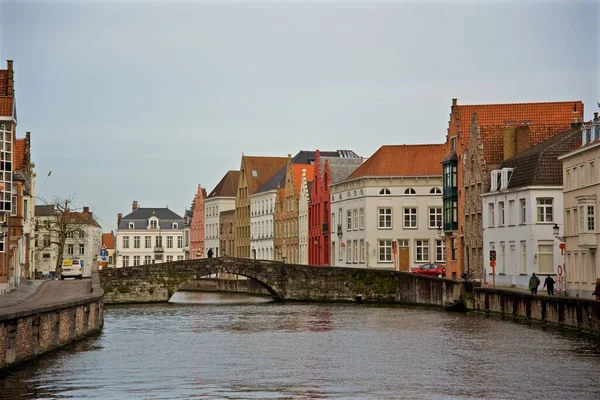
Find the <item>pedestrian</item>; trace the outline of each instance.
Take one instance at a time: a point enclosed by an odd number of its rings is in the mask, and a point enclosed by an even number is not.
[[[546,287],[548,295],[554,295],[554,286],[555,282],[553,278],[549,275],[548,275],[545,280],[544,283],[543,288]]]
[[[529,288],[531,292],[531,294],[537,294],[538,287],[540,283],[540,281],[538,277],[537,277],[535,273],[532,273],[532,275],[529,281]]]
[[[596,300],[600,301],[600,278],[597,278],[596,281],[595,291],[591,294],[596,296]]]
[[[214,253],[213,252],[212,248],[209,248],[207,255],[208,255],[208,258],[212,258]]]

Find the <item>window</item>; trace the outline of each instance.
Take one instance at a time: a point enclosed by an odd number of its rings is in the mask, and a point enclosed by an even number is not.
[[[74,235],[73,231],[67,231],[66,234],[66,238],[69,238],[70,239],[74,237]]]
[[[349,264],[351,263],[352,249],[352,243],[349,239],[346,244],[346,263]]]
[[[504,226],[505,224],[505,216],[504,212],[505,212],[504,202],[503,201],[499,201],[501,202],[498,202],[498,215],[499,219],[498,224],[500,226]]]
[[[362,230],[364,229],[364,208],[360,208],[359,211],[359,229]]]
[[[570,183],[571,178],[570,173],[570,169],[566,169],[566,174],[564,182],[565,190],[569,190],[571,181]]]
[[[527,250],[526,241],[522,241],[520,242],[521,250],[521,273],[526,274],[527,274]]]
[[[500,259],[499,266],[502,273],[505,273],[506,265],[506,248],[505,243],[506,242],[502,241],[500,243]]]
[[[444,262],[445,260],[445,244],[443,240],[436,240],[436,262]]]
[[[578,234],[579,232],[579,225],[578,214],[578,210],[577,208],[573,208],[573,212],[574,228],[573,234]]]
[[[145,248],[151,248],[151,236],[145,236]]]
[[[158,221],[153,219],[154,220],[150,220],[150,229],[157,229],[158,225]]]
[[[131,221],[128,225],[129,229],[134,229],[135,227],[134,223],[132,222]]]
[[[488,218],[490,228],[495,226],[495,207],[494,203],[489,203],[488,206]]]
[[[579,231],[580,233],[587,232],[595,232],[595,206],[591,205],[584,205],[579,207],[579,213],[580,221]]]
[[[173,260],[173,256],[171,255],[167,255],[166,257],[166,261],[168,262],[172,262]]]
[[[391,193],[389,189],[385,188],[384,188],[379,191],[379,195],[391,195]]]
[[[520,202],[520,216],[519,221],[521,225],[527,224],[526,223],[526,199],[520,199],[519,204]]]
[[[417,226],[417,209],[415,208],[405,208],[404,211],[404,228],[416,228]]]
[[[352,212],[351,210],[347,210],[347,231],[351,231],[352,227]]]
[[[152,260],[151,262],[151,257],[150,255],[146,255],[145,257],[144,255],[144,264],[147,265],[151,264]]]
[[[553,198],[537,198],[537,223],[549,222],[553,222]]]
[[[178,229],[178,223],[174,222],[173,224],[172,222],[172,229]]]
[[[183,237],[181,236],[177,236],[177,248],[182,248],[183,246]]]
[[[587,231],[590,232],[594,232],[595,230],[595,207],[592,205],[588,205],[587,208]]]
[[[355,239],[353,242],[353,263],[355,264],[359,262],[358,255],[359,250],[358,247],[358,240]]]
[[[134,236],[134,248],[140,248],[140,236]]]
[[[134,257],[133,255],[133,266],[139,266],[140,264],[140,257],[139,255],[135,255]]]
[[[128,267],[129,265],[129,256],[123,256],[122,259],[123,259],[122,261],[123,267]]]
[[[553,251],[553,242],[544,242],[540,241],[538,244],[538,249],[539,271],[541,273],[550,273],[550,274],[554,272]]]
[[[173,236],[167,236],[167,248],[173,248]]]
[[[162,247],[162,236],[157,236],[155,239],[155,246],[158,247]]]
[[[365,252],[364,239],[360,239],[360,263],[364,263],[365,261]]]
[[[416,254],[416,261],[419,262],[428,262],[429,260],[429,240],[415,240]]]
[[[392,240],[380,240],[378,241],[379,245],[379,262],[386,262],[384,263],[392,262]]]
[[[340,239],[338,251],[338,260],[341,261],[343,260],[343,251],[344,249],[342,245],[343,245],[343,243]]]
[[[51,242],[50,235],[44,235],[43,240],[43,246],[46,247],[50,246]]]
[[[85,236],[85,232],[83,230],[79,230],[78,233],[78,235],[79,239],[83,239]]]
[[[575,165],[572,169],[573,175],[571,188],[575,189],[576,188],[578,187],[578,167],[576,166]]]
[[[340,209],[342,208],[338,209],[338,217],[339,221],[338,223],[340,227],[339,229],[340,233],[342,228],[341,228],[343,223],[342,220],[343,222],[342,215],[342,209]]]
[[[332,212],[331,215],[331,232],[334,233],[335,231],[335,213]]]
[[[509,200],[508,217],[508,225],[514,225],[514,215],[515,201],[513,200]]]
[[[451,151],[456,151],[456,137],[451,137],[450,140],[451,147]]]
[[[83,244],[79,244],[79,254],[81,255],[85,255],[85,245]]]
[[[432,228],[437,229],[438,227],[442,227],[442,209],[440,208],[430,208],[429,211],[429,228]]]
[[[404,192],[405,195],[416,195],[416,191],[412,188],[407,188]]]
[[[67,247],[67,254],[70,255],[74,255],[74,245],[72,244],[68,244]]]
[[[353,209],[353,230],[358,230],[358,209]]]
[[[392,209],[390,208],[379,208],[378,211],[379,221],[378,225],[379,229],[391,229],[392,227]]]
[[[430,194],[442,194],[442,190],[440,188],[436,187],[435,187],[430,190]]]
[[[129,248],[129,238],[128,236],[124,236],[123,239],[123,248]]]
[[[178,255],[177,257],[177,261],[181,261],[185,258],[181,255]]]
[[[595,182],[595,166],[594,161],[590,161],[589,164],[589,184],[594,184]]]

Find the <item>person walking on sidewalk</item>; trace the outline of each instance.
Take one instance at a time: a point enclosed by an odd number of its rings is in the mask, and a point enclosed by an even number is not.
[[[548,295],[554,295],[554,286],[555,282],[553,278],[549,275],[545,279],[543,287],[547,288],[547,291]]]
[[[597,278],[596,280],[595,291],[591,294],[596,296],[596,300],[600,301],[600,278]]]
[[[531,294],[537,294],[538,287],[540,283],[540,281],[538,277],[537,277],[535,273],[532,273],[532,275],[529,281],[529,288],[531,292]]]

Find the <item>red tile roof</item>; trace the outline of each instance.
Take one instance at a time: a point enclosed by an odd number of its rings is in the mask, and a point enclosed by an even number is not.
[[[0,70],[0,96],[5,96],[7,93],[7,70]]]
[[[347,178],[352,179],[370,176],[431,176],[442,175],[442,167],[441,163],[446,153],[446,144],[428,144],[424,145],[384,145],[374,154]]]
[[[288,158],[286,157],[272,157],[250,156],[243,156],[243,161],[242,165],[245,167],[245,171],[248,189],[248,196],[253,194],[282,168],[286,165]]]
[[[112,233],[103,233],[102,236],[102,245],[106,247],[106,249],[114,249],[114,238]]]
[[[25,153],[26,141],[23,137],[23,139],[16,139],[14,146],[13,160],[14,164],[14,170],[22,170],[25,166]]]
[[[306,171],[306,182],[312,182],[314,177],[314,165],[304,164],[294,164],[291,165],[293,176],[295,186],[296,194],[300,194],[302,171],[304,168]]]

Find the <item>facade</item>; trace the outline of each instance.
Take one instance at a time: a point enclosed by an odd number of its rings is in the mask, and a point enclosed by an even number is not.
[[[223,177],[207,197],[204,203],[205,219],[205,249],[207,253],[212,247],[214,258],[220,256],[220,213],[226,211],[235,209],[235,200],[239,178],[239,171],[229,170]],[[231,257],[234,254],[229,251]]]
[[[310,196],[312,185],[312,180],[314,177],[314,166],[310,175],[310,182],[307,178],[307,174],[306,170],[303,170],[301,178],[300,187],[298,207],[298,264],[308,264],[308,231],[309,225],[308,220],[309,216]]]
[[[205,188],[204,190],[199,184],[198,189],[193,202],[193,208],[191,224],[189,231],[190,237],[190,248],[189,259],[195,259],[203,258],[206,256],[205,247],[205,215],[204,202],[207,196]]]
[[[183,243],[184,259],[189,259],[190,255],[190,233],[192,218],[192,213],[193,213],[191,209],[186,209],[184,213],[184,223],[183,228]],[[194,205],[192,202],[192,210]]]
[[[102,248],[106,249],[108,253],[108,262],[105,267],[108,268],[115,268],[115,248],[114,243],[115,239],[113,230],[109,233],[102,233]]]
[[[427,145],[401,145],[383,146],[345,180],[331,184],[331,251],[332,265],[363,268],[386,268],[405,271],[424,263],[444,262],[444,243],[438,232],[442,222],[442,179],[440,163],[445,154],[445,144]]]
[[[351,151],[337,151],[335,156],[323,156],[318,149],[316,152],[313,182],[311,192],[311,203],[309,207],[308,260],[308,265],[335,265],[335,257],[331,253],[331,241],[330,234],[331,226],[335,225],[335,221],[330,221],[331,205],[330,185],[346,179],[363,163],[363,159]]]
[[[252,253],[257,259],[266,260],[275,260],[274,239],[274,218],[276,199],[279,188],[279,182],[285,179],[285,168],[283,168],[268,181],[254,194],[250,196],[251,214],[251,249]]]
[[[598,113],[594,113],[594,120],[584,124],[581,129],[582,141],[582,146],[558,158],[562,161],[564,185],[564,210],[565,222],[564,229],[560,228],[560,234],[564,235],[565,245],[565,276],[568,294],[588,298],[594,289],[595,280],[600,277],[600,263],[597,252],[599,241],[598,213],[600,196],[600,173],[598,169],[600,162],[600,120]]]
[[[234,234],[235,214],[235,209],[220,212],[219,221],[219,244],[218,248],[222,250],[220,256],[225,257],[230,257],[233,255],[235,248]]]
[[[532,273],[536,273],[543,282],[545,276],[552,275],[557,282],[557,289],[561,288],[558,275],[559,270],[558,266],[563,264],[565,256],[561,254],[560,243],[554,236],[553,229],[555,224],[563,230],[563,183],[562,162],[556,158],[581,145],[581,133],[580,128],[561,133],[503,162],[498,170],[493,170],[490,177],[491,189],[482,196],[483,224],[483,248],[487,281],[489,285],[518,287],[528,290],[528,283]],[[495,269],[490,268],[490,251],[495,251]]]
[[[13,158],[12,145],[16,137],[16,130],[17,122],[16,107],[14,93],[14,80],[13,61],[7,60],[7,69],[0,70],[0,142],[1,146],[0,153],[3,162],[0,165],[0,222],[2,225],[2,231],[0,234],[0,294],[10,291],[15,285],[15,273],[14,268],[9,267],[9,259],[12,255],[9,247],[7,238],[10,234],[10,215],[12,208],[11,202],[14,198],[13,189]]]
[[[125,216],[118,215],[118,227],[115,238],[116,244],[116,268],[182,260],[186,259],[183,245],[183,227],[185,223],[183,218],[168,208],[140,208],[135,200],[132,205],[132,212]]]
[[[287,158],[283,157],[264,157],[248,156],[242,155],[242,157],[236,196],[235,201],[235,222],[234,226],[235,248],[235,257],[246,258],[252,258],[250,243],[251,237],[251,220],[250,197],[282,168],[286,165]]]
[[[503,161],[560,133],[571,129],[571,123],[581,121],[583,114],[583,105],[581,101],[537,103],[478,105],[458,105],[457,100],[453,98],[446,142],[446,156],[442,163],[444,174],[443,198],[444,202],[444,225],[446,252],[446,270],[449,278],[459,279],[467,270],[471,279],[483,281],[484,275],[482,202],[480,196],[490,190],[489,176],[492,170],[496,170]]]
[[[83,277],[90,277],[92,266],[96,265],[102,242],[102,231],[101,227],[94,218],[88,207],[84,207],[81,212],[58,209],[53,205],[36,205],[35,210],[35,218],[37,233],[37,242],[35,248],[35,260],[36,270],[45,275],[56,270],[57,266],[65,259],[78,259],[84,262]],[[59,235],[65,235],[64,245],[61,252]]]
[[[284,186],[280,189],[276,199],[275,210],[275,259],[281,261],[297,264],[299,260],[298,224],[299,212],[299,204],[300,186],[303,174],[306,180],[306,176],[314,176],[314,166],[309,164],[293,164],[289,155],[286,170]]]

